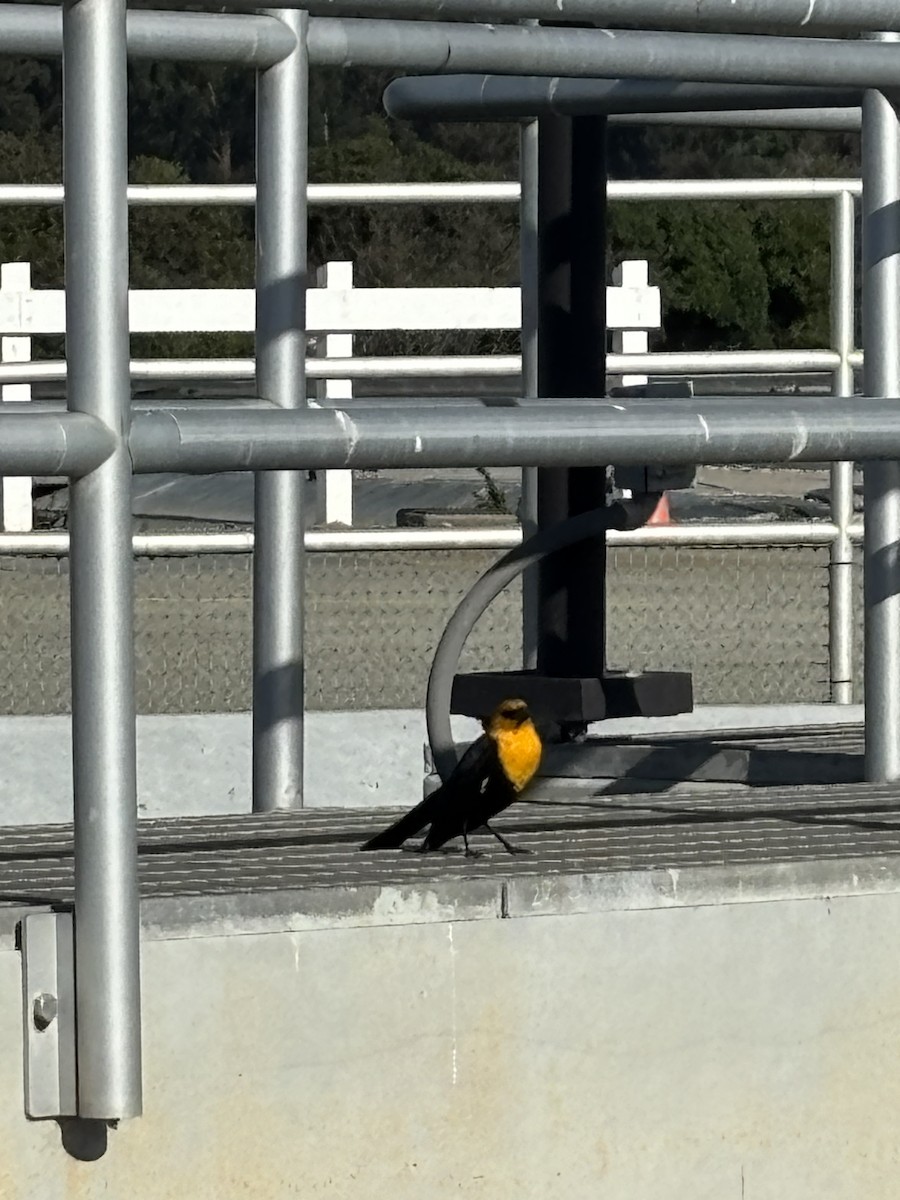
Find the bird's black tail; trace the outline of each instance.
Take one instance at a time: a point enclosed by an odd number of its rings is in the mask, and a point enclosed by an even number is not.
[[[372,838],[361,846],[361,850],[393,849],[401,847],[402,843],[419,832],[432,821],[443,789],[438,788],[420,803],[386,829]]]

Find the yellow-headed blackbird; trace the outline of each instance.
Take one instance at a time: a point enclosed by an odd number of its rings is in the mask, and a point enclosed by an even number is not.
[[[505,700],[482,725],[485,731],[468,749],[446,782],[399,820],[363,845],[362,850],[396,848],[426,826],[430,827],[421,847],[422,851],[437,850],[453,837],[463,836],[466,855],[473,855],[468,846],[468,834],[483,826],[511,853],[523,852],[490,827],[488,822],[512,803],[534,777],[541,761],[542,743],[524,700]]]

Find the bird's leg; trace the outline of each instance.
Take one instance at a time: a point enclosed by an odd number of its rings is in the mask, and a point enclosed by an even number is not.
[[[469,846],[466,827],[463,830],[463,835],[465,850],[465,856],[468,858],[476,858],[481,856],[481,852],[471,849]]]
[[[511,855],[522,854],[531,854],[530,850],[526,848],[512,844],[502,835],[485,822],[484,826],[504,847]]]

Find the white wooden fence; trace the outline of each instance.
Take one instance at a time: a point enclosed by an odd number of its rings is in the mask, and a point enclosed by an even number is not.
[[[353,334],[365,331],[518,330],[521,326],[521,300],[519,288],[353,288],[353,263],[332,261],[319,270],[318,286],[308,291],[308,327],[315,340],[315,352],[329,359],[353,357]],[[255,325],[255,292],[251,289],[154,289],[129,292],[131,333],[253,332]],[[31,337],[65,333],[65,293],[61,290],[32,290],[30,263],[13,263],[0,266],[0,342],[3,363],[28,363],[31,358]],[[615,352],[646,353],[648,331],[658,328],[661,322],[660,289],[649,286],[646,262],[622,263],[607,291],[607,316]],[[320,475],[319,520],[352,525],[352,472],[331,470]],[[3,479],[0,525],[4,531],[26,531],[32,529],[32,496],[31,479]],[[326,405],[353,397],[352,381],[336,375],[317,382],[316,403]],[[2,385],[3,402],[23,402],[32,398],[29,382]],[[421,358],[422,377],[435,374],[433,359]],[[620,381],[629,385],[644,382],[644,377],[627,375]]]

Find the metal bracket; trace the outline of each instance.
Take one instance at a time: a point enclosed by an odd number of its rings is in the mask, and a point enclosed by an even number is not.
[[[662,466],[655,463],[643,466],[613,467],[616,488],[634,493],[652,493],[688,489],[692,487],[696,479],[696,468],[692,466]],[[693,380],[681,381],[665,381],[635,386],[616,387],[609,389],[610,397],[650,398],[664,399],[675,398],[691,398],[694,394]]]
[[[24,1071],[25,1110],[28,1117],[35,1119],[77,1115],[76,1042],[74,970],[74,923],[72,914],[45,911],[27,914],[21,924],[21,948],[23,969]]]

